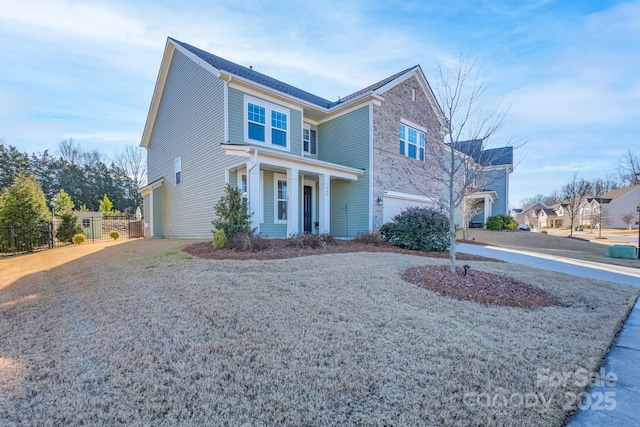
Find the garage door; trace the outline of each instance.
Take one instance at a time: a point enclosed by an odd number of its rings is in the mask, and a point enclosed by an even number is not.
[[[421,201],[391,197],[383,197],[383,221],[384,223],[392,221],[392,218],[408,207],[414,207],[412,206],[431,208],[434,206],[433,202]]]

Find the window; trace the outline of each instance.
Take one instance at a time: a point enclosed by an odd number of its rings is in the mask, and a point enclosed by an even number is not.
[[[248,109],[247,113],[248,121],[248,138],[254,140],[258,141],[265,142],[265,108],[248,102]]]
[[[316,131],[310,129],[309,125],[305,125],[303,132],[303,152],[307,154],[317,154],[317,146]]]
[[[82,219],[82,227],[85,228],[89,228],[91,225],[91,220],[86,218]]]
[[[282,175],[274,175],[275,187],[274,191],[275,195],[274,216],[274,223],[286,223],[287,217],[287,199],[288,195],[287,190],[287,184],[286,177]]]
[[[422,132],[410,127],[400,124],[399,141],[399,153],[408,157],[424,161],[425,157],[425,134]]]
[[[181,179],[181,157],[176,158],[174,163],[175,175],[175,181],[176,185],[180,184],[182,180]]]
[[[284,147],[286,147],[287,115],[276,111],[271,111],[272,140],[272,144]]]
[[[245,97],[245,108],[246,118],[245,139],[249,142],[259,142],[283,148],[288,148],[288,110],[256,99]]]

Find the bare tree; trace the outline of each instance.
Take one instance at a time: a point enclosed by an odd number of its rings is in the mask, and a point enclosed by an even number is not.
[[[568,216],[570,219],[570,236],[573,237],[574,222],[587,196],[591,190],[591,186],[589,182],[583,179],[578,179],[576,174],[574,174],[572,180],[563,186],[561,191],[565,203],[567,204],[566,209]]]
[[[488,175],[488,170],[493,169],[494,159],[482,157],[489,141],[505,126],[507,111],[497,106],[489,106],[487,110],[481,108],[480,102],[488,87],[488,82],[481,78],[481,67],[461,54],[456,66],[451,69],[446,69],[439,65],[439,79],[436,88],[436,94],[449,128],[444,130],[446,146],[431,153],[437,167],[424,169],[430,177],[441,184],[445,190],[443,208],[449,217],[450,225],[449,231],[450,243],[450,271],[454,274],[456,265],[456,229],[455,218],[457,209],[474,189],[474,185]],[[517,145],[521,146],[523,142],[510,138],[505,147]],[[467,142],[474,142],[474,152],[469,152]],[[500,150],[494,150],[496,156],[500,156]]]
[[[147,176],[147,172],[145,154],[144,150],[135,146],[129,145],[121,152],[117,153],[114,159],[114,164],[125,174],[129,176],[136,185],[136,188],[140,188],[146,182]]]
[[[547,196],[544,200],[543,204],[547,206],[551,206],[555,204],[563,202],[562,201],[562,196],[558,190],[555,190]]]
[[[629,186],[633,185],[640,184],[640,158],[633,152],[630,149],[621,159],[617,169],[620,182],[621,182],[622,186]]]
[[[632,226],[632,224],[635,220],[636,214],[632,212],[631,212],[621,215],[621,219],[622,221],[626,226],[626,230],[631,230]]]
[[[62,160],[66,161],[70,165],[77,166],[81,163],[83,155],[83,150],[80,145],[74,142],[72,138],[61,141],[58,148],[58,153]]]
[[[604,200],[602,196],[606,193],[616,188],[616,185],[614,180],[607,176],[606,178],[597,178],[591,181],[590,184],[591,191],[594,198],[591,204],[590,218],[591,226],[591,233],[593,233],[594,226],[597,222],[599,230],[599,238],[602,238],[602,226],[610,224],[610,219],[607,214]]]
[[[468,225],[474,217],[480,213],[483,209],[483,205],[481,200],[474,198],[468,197],[463,200],[461,205],[462,217],[463,237],[464,241],[468,239]]]

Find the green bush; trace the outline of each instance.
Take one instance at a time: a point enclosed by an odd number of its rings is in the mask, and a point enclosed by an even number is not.
[[[82,232],[82,228],[78,223],[78,219],[72,212],[68,211],[60,216],[62,220],[57,230],[55,235],[56,239],[60,242],[72,243],[73,236]]]
[[[72,241],[73,243],[78,245],[84,242],[85,241],[85,237],[84,234],[80,233],[73,236]]]
[[[491,216],[487,218],[485,223],[485,227],[490,230],[499,230],[503,229],[503,220],[501,216]]]
[[[391,222],[388,222],[383,224],[380,228],[379,233],[383,241],[390,241],[393,235],[395,226],[395,223]]]
[[[443,214],[433,209],[417,207],[410,207],[394,217],[392,225],[384,224],[381,228],[381,233],[383,238],[400,247],[413,250],[419,250],[427,252],[432,251],[445,251],[449,249],[449,219]]]
[[[501,216],[503,220],[503,228],[507,230],[513,230],[517,229],[518,225],[517,221],[512,217],[508,215],[501,215]]]
[[[507,215],[495,215],[493,216],[489,216],[486,221],[485,227],[490,230],[504,230],[502,229],[510,230],[514,230],[518,227],[518,223],[511,216]]]
[[[119,239],[120,235],[119,231],[113,230],[109,233],[109,236],[114,240],[115,240]]]
[[[545,234],[545,235],[549,233],[545,230],[543,230],[539,232],[541,233],[539,234]]]
[[[370,244],[378,246],[382,244],[383,240],[379,233],[374,230],[370,231],[372,232],[364,231],[358,232],[355,237],[353,241],[364,244]]]
[[[227,237],[224,231],[225,230],[220,229],[216,230],[213,236],[213,246],[219,249],[223,249],[228,246],[227,245]]]
[[[224,196],[218,202],[215,207],[217,218],[212,221],[215,231],[219,230],[223,230],[228,239],[240,233],[255,233],[255,229],[251,229],[250,220],[251,216],[248,212],[246,199],[242,197],[241,189],[232,187],[227,184]]]

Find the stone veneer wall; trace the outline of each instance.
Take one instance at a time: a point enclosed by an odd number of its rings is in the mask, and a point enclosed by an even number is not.
[[[440,131],[440,123],[427,98],[414,76],[392,88],[383,94],[384,100],[381,106],[374,106],[373,123],[373,228],[378,229],[382,225],[383,217],[383,207],[374,202],[379,198],[383,198],[384,190],[396,191],[411,194],[437,198],[443,193],[441,185],[431,179],[425,172],[425,168],[435,168],[436,164],[433,153],[440,153],[442,157],[441,144],[443,137]],[[426,129],[425,138],[426,149],[424,162],[404,156],[399,154],[399,127],[401,119],[405,119],[421,126]],[[415,101],[412,100],[412,89],[415,89]]]

